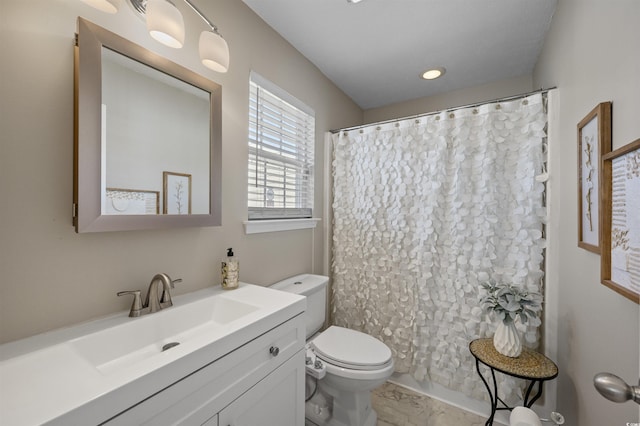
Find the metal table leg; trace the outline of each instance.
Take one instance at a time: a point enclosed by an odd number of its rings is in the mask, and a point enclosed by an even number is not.
[[[527,389],[524,400],[524,404],[527,408],[531,408],[531,407],[535,401],[539,399],[542,394],[542,388],[543,384],[542,381],[531,380],[531,382]],[[536,393],[531,400],[528,400],[529,397],[535,383],[538,383],[538,388]]]
[[[490,368],[492,375],[493,380],[494,392],[492,393],[491,389],[487,381],[484,377],[480,370],[479,365],[479,361],[476,357],[476,367],[477,371],[489,394],[491,403],[491,412],[490,416],[484,426],[492,426],[495,413],[497,409],[497,386],[493,369]]]

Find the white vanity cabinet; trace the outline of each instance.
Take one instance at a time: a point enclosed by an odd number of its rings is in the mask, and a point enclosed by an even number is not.
[[[120,425],[177,425],[242,426],[274,425],[283,426],[304,426],[304,383],[305,371],[304,358],[305,328],[302,315],[298,315],[206,365],[179,381],[121,413],[103,424],[111,426]]]
[[[305,296],[241,282],[239,287],[231,291],[216,286],[173,297],[173,307],[132,319],[124,312],[0,345],[0,424],[13,426],[126,425],[225,425],[304,426],[304,392]]]

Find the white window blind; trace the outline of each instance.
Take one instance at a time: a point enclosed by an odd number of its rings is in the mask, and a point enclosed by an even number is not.
[[[313,111],[299,100],[252,71],[250,80],[248,185],[248,220],[266,219],[307,218],[312,217],[313,201],[313,176],[315,119]]]

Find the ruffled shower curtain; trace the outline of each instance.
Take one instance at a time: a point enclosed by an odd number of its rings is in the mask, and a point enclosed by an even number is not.
[[[543,172],[546,117],[543,93],[521,99],[456,110],[390,123],[374,125],[333,135],[333,196],[332,317],[335,324],[366,332],[382,340],[392,349],[397,372],[411,374],[417,381],[432,381],[478,399],[486,398],[486,391],[478,378],[468,347],[470,340],[493,335],[495,324],[479,308],[480,283],[490,278],[524,287],[531,292],[541,293],[545,239],[542,232],[546,214],[544,203],[544,183],[535,177]],[[526,346],[536,347],[539,339],[537,326],[524,327]],[[514,397],[518,386],[513,380],[505,379],[500,384],[501,394]]]

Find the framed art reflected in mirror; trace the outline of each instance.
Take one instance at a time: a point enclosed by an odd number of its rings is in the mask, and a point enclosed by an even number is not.
[[[191,214],[191,184],[192,178],[191,174],[178,173],[163,171],[163,214]]]
[[[159,214],[159,191],[126,189],[120,188],[106,188],[106,202],[104,202],[104,210],[105,214],[140,215],[150,214],[155,215]]]

